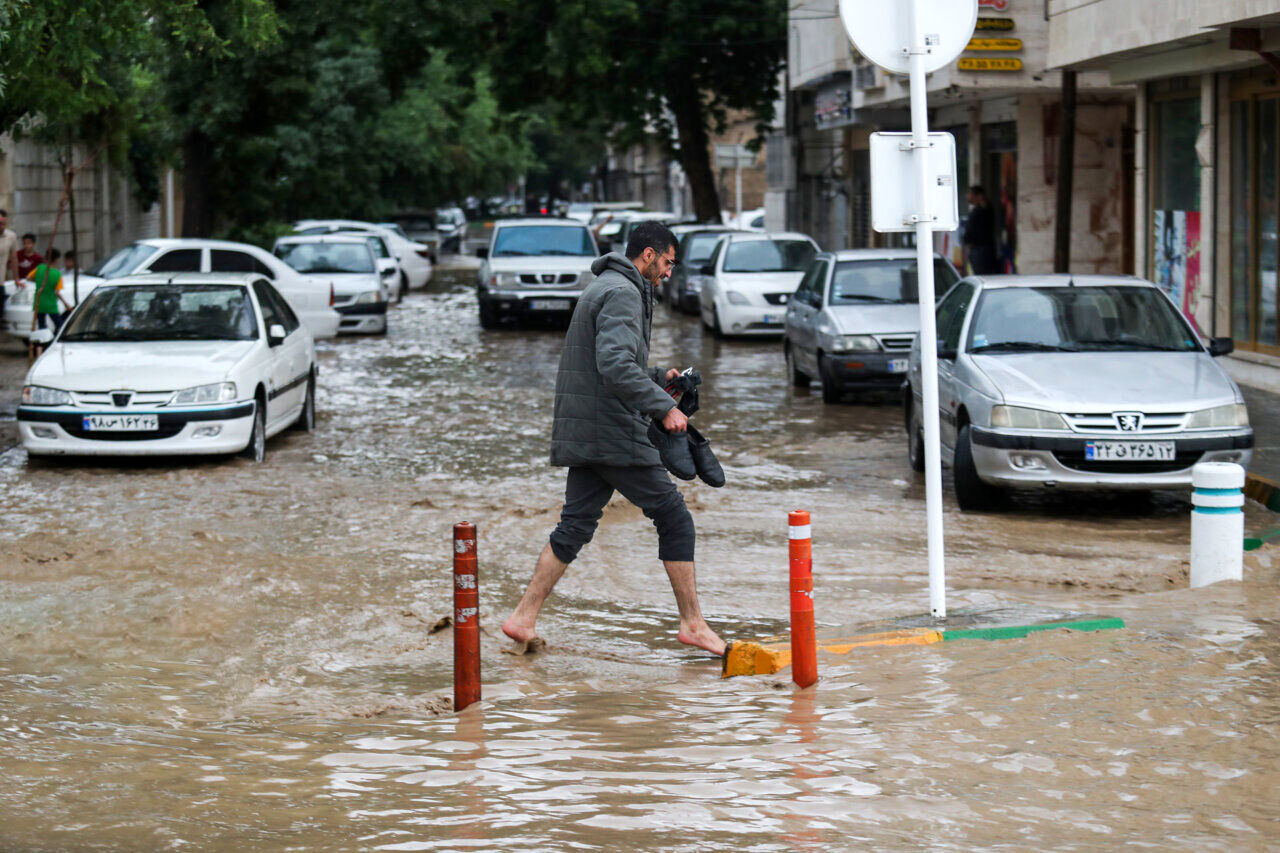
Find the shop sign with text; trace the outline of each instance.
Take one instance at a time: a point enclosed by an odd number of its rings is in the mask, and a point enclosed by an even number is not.
[[[958,69],[962,71],[1020,71],[1023,67],[1022,61],[1017,58],[997,58],[963,57],[958,61]]]

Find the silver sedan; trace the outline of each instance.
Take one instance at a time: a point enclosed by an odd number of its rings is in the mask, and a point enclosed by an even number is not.
[[[1192,466],[1199,461],[1228,461],[1249,465],[1254,439],[1241,391],[1213,357],[1232,351],[1229,337],[1204,342],[1164,292],[1149,282],[1124,276],[974,276],[961,281],[942,299],[937,308],[942,459],[953,468],[956,498],[962,509],[990,509],[1005,489],[1156,489],[1189,487]],[[919,343],[913,348],[905,403],[911,465],[924,470]]]

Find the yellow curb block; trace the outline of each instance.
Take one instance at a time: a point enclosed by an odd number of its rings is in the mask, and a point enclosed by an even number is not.
[[[782,638],[771,638],[761,642],[741,641],[733,642],[727,652],[722,674],[723,678],[739,676],[774,674],[791,664],[790,643]],[[853,637],[821,641],[818,650],[837,655],[847,654],[855,648],[882,646],[927,645],[942,642],[944,637],[940,631],[924,628],[866,634]]]

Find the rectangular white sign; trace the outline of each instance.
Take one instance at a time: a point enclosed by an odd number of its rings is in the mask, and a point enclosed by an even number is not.
[[[872,228],[879,233],[914,232],[916,209],[916,169],[913,162],[914,153],[910,145],[912,134],[907,132],[873,133],[870,138]],[[950,133],[934,132],[927,135],[931,145],[927,150],[927,173],[930,215],[934,231],[952,231],[958,228],[958,181],[954,138]]]

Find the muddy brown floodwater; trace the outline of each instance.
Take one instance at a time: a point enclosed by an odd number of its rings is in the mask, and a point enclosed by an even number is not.
[[[821,660],[821,684],[799,693],[781,676],[719,680],[717,664],[678,646],[672,596],[656,559],[656,535],[635,508],[611,504],[596,539],[555,590],[540,627],[552,648],[531,659],[504,654],[497,624],[516,601],[558,512],[563,475],[544,464],[560,331],[479,331],[469,270],[446,271],[392,312],[390,336],[322,344],[319,430],[271,441],[266,462],[39,462],[12,448],[0,457],[0,849],[562,849],[771,850],[1151,847],[1230,850],[1280,847],[1280,613],[1276,548],[1251,554],[1246,583],[1187,591],[1188,505],[1181,497],[1057,496],[1019,500],[998,514],[962,514],[947,500],[950,606],[1052,608],[1123,616],[1127,630],[860,652]],[[660,308],[654,362],[701,368],[707,384],[698,421],[719,450],[731,484],[720,491],[682,485],[699,523],[699,582],[707,617],[728,637],[768,636],[787,629],[786,510],[812,510],[819,622],[828,631],[926,611],[923,483],[907,469],[899,409],[890,402],[824,406],[818,395],[788,389],[776,342],[716,342]],[[447,714],[451,634],[428,630],[450,607],[450,525],[463,519],[479,524],[485,702],[460,715]],[[1267,523],[1254,505],[1250,527]]]

